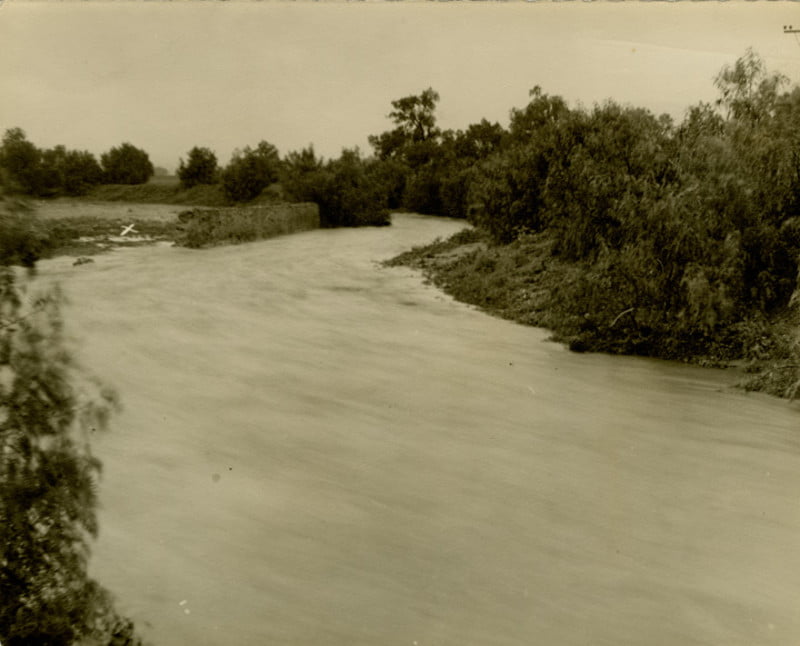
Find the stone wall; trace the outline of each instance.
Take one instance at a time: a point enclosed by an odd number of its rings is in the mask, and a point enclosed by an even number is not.
[[[267,205],[234,207],[213,209],[198,208],[182,212],[179,216],[179,234],[176,240],[177,245],[193,248],[246,242],[320,228],[319,208],[315,203],[276,203]]]

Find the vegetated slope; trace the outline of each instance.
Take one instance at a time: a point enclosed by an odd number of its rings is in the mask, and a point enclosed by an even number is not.
[[[702,103],[689,109],[680,125],[642,109],[607,102],[592,108],[569,108],[563,100],[534,89],[526,109],[513,111],[508,135],[488,158],[474,167],[469,189],[469,219],[486,235],[484,246],[432,267],[434,279],[456,296],[515,319],[549,327],[574,350],[619,353],[719,364],[745,359],[755,369],[769,363],[758,386],[793,397],[800,379],[796,310],[800,243],[800,87],[781,93],[785,78],[767,72],[761,60],[750,51],[733,66],[723,68],[715,81],[721,97],[715,105]],[[437,252],[435,248],[418,252],[418,256]]]
[[[178,228],[180,232],[176,239],[176,244],[191,248],[198,248],[222,244],[235,244],[320,228],[319,206],[314,203],[277,203],[270,205],[238,207],[222,209],[193,209],[180,214]]]
[[[469,227],[447,239],[412,249],[386,262],[388,266],[407,266],[420,269],[431,282],[458,300],[477,306],[488,313],[521,323],[551,330],[553,340],[565,343],[574,351],[595,351],[646,356],[684,361],[710,366],[725,366],[744,361],[748,376],[741,384],[746,388],[792,399],[800,394],[800,290],[796,291],[789,304],[770,317],[740,321],[724,333],[711,338],[700,334],[663,330],[656,336],[638,326],[633,319],[634,310],[621,301],[575,300],[573,295],[596,285],[598,294],[605,296],[614,285],[604,285],[603,267],[588,263],[569,262],[553,254],[554,238],[549,232],[519,236],[514,242],[504,245],[494,243],[485,231]]]
[[[209,185],[203,184],[184,189],[177,181],[168,182],[162,180],[136,185],[113,185],[109,184],[96,186],[86,195],[86,200],[101,201],[119,201],[135,203],[176,204],[191,206],[206,206],[211,207],[226,206],[230,204],[223,192],[219,184]]]

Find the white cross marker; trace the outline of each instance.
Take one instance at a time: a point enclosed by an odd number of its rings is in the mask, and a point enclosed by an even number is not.
[[[120,235],[123,236],[130,232],[134,233],[138,233],[138,231],[134,229],[135,224],[130,224],[130,225],[126,227],[124,225],[122,231]]]

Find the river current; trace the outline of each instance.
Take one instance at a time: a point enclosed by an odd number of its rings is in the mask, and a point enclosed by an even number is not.
[[[100,535],[94,547],[90,570],[154,645],[586,645],[799,644],[800,634],[800,411],[795,404],[731,389],[732,374],[666,362],[600,355],[576,355],[547,340],[546,332],[490,317],[443,295],[408,268],[382,268],[376,262],[461,228],[459,221],[395,214],[391,228],[312,231],[239,246],[197,251],[161,246],[119,250],[75,268],[67,257],[41,263],[41,276],[58,281],[71,302],[64,312],[77,356],[90,372],[116,388],[125,407],[94,445],[102,461]]]

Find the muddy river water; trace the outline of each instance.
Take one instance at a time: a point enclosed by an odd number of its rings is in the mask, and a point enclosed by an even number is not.
[[[411,270],[380,268],[375,262],[463,226],[449,220],[397,215],[391,228],[310,232],[241,246],[194,251],[163,246],[119,250],[75,268],[66,257],[42,263],[42,276],[58,279],[71,301],[65,315],[82,364],[118,390],[125,408],[94,446],[103,461],[101,531],[92,556],[92,570],[154,645],[583,645],[800,644],[800,409],[794,404],[730,389],[733,374],[650,360],[571,353],[546,340],[547,333],[493,318],[443,296]]]

